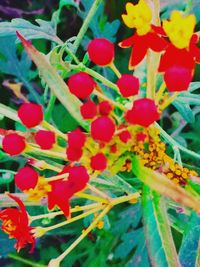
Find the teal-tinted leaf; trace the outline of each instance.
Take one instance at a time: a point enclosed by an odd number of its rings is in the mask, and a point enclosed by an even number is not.
[[[114,252],[114,258],[119,259],[123,259],[129,256],[129,260],[125,266],[128,267],[134,266],[147,267],[149,266],[149,259],[144,237],[144,232],[143,228],[139,228],[135,231],[134,228],[138,227],[139,223],[141,220],[141,207],[140,202],[128,208],[124,211],[120,213],[120,218],[117,222],[113,229],[114,235],[121,235],[121,242],[117,247]]]
[[[196,91],[195,90],[200,88],[200,82],[193,82],[191,83],[190,84],[188,90],[190,92]]]
[[[177,100],[176,100],[171,104],[173,104],[185,120],[190,123],[193,123],[195,119],[191,108],[190,109],[190,105],[186,103],[183,103]]]
[[[2,231],[0,231],[0,245],[1,243],[0,257],[6,257],[8,253],[15,251],[14,245],[16,241],[15,239],[9,239],[7,234],[6,234]]]
[[[138,240],[138,244],[136,250],[133,255],[133,257],[129,260],[125,266],[126,267],[131,267],[135,266],[140,267],[149,267],[150,265],[150,263],[147,249],[146,244],[145,238],[144,235],[144,228],[141,228],[137,230],[136,229],[135,234],[137,234],[137,235],[136,239]],[[137,232],[139,233],[136,233]]]
[[[113,233],[121,235],[127,232],[129,228],[136,228],[138,225],[141,219],[142,214],[141,211],[141,204],[139,203],[132,205],[120,213],[119,219],[115,225],[113,227]]]
[[[186,93],[182,94],[178,97],[177,98],[178,101],[183,104],[196,105],[198,105],[199,107],[200,103],[200,96],[197,94]]]
[[[166,267],[180,267],[175,247],[172,236],[166,209],[164,201],[157,193],[152,191],[145,185],[142,196],[143,216],[143,220],[145,231],[145,235],[147,243],[149,255],[153,266]]]
[[[22,53],[21,58],[18,58],[16,51],[15,37],[9,38],[5,37],[1,37],[0,40],[0,54],[4,55],[0,59],[0,72],[17,77],[20,81],[29,80],[35,76],[32,75],[34,75],[32,71],[30,69],[32,63],[30,59],[25,51]]]
[[[191,267],[200,266],[195,264],[197,260],[197,259],[199,247],[200,233],[200,218],[197,214],[193,212],[188,223],[184,233],[183,232],[183,237],[181,245],[179,252],[179,256],[180,262],[182,267]]]
[[[79,7],[77,3],[73,0],[60,0],[59,7],[60,8],[64,7],[65,6],[72,6],[78,8]]]
[[[102,37],[106,38],[112,42],[113,42],[117,39],[116,38],[115,36],[119,28],[120,24],[119,20],[115,20],[112,22],[107,22],[107,18],[103,15],[102,16],[104,9],[104,3],[100,4],[89,26],[90,29],[92,30],[94,37]],[[93,0],[82,0],[81,3],[82,3],[84,7],[84,11],[80,11],[79,13],[82,19],[85,19],[93,3]]]
[[[15,18],[17,19],[14,19],[10,22],[0,22],[0,37],[12,37],[16,40],[17,39],[16,32],[17,31],[18,31],[26,37],[24,38],[33,39],[45,39],[53,41],[60,44],[61,43],[60,39],[56,36],[56,31],[52,26],[51,22],[38,19],[36,21],[38,25],[35,25],[28,21],[20,18]]]
[[[40,99],[38,95],[35,91],[31,84],[28,82],[35,77],[37,73],[36,72],[31,70],[31,65],[32,63],[30,59],[25,51],[23,51],[20,58],[17,56],[15,40],[15,36],[14,38],[13,36],[9,38],[7,37],[0,37],[0,55],[4,55],[0,59],[0,72],[4,73],[5,74],[11,75],[18,79],[18,81],[22,82],[23,84],[28,90],[31,95],[31,99],[39,103]]]

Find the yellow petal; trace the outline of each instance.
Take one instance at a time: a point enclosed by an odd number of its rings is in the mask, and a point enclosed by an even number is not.
[[[134,28],[135,26],[134,21],[131,16],[123,14],[122,17],[123,20],[126,26],[130,28]]]

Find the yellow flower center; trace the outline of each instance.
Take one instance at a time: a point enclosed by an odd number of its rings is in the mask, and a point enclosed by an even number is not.
[[[27,194],[28,194],[28,199],[32,201],[40,201],[43,197],[47,195],[48,192],[51,192],[51,186],[52,185],[48,184],[48,180],[43,177],[40,177],[36,186],[33,190],[32,188],[28,190],[23,191]]]
[[[133,5],[133,4],[129,2],[126,4],[126,8],[127,14],[123,14],[122,17],[123,20],[126,26],[130,28],[136,28],[137,34],[140,35],[144,35],[148,33],[151,29],[152,12],[151,9],[144,0],[140,0],[137,5]]]
[[[170,21],[166,20],[163,21],[163,27],[166,33],[173,45],[180,49],[186,48],[189,46],[190,40],[194,31],[194,28],[196,23],[196,19],[194,15],[190,15],[186,16],[179,11],[173,11],[171,15],[171,17]]]

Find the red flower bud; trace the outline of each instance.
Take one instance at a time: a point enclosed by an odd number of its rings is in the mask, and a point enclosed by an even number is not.
[[[160,115],[158,112],[157,108],[154,101],[150,99],[146,98],[142,98],[135,101],[134,102],[132,109],[128,111],[125,117],[125,118],[128,122],[132,124],[136,124],[140,125],[144,127],[147,127],[157,120],[159,119]]]
[[[119,135],[120,140],[125,143],[126,143],[130,140],[128,139],[131,139],[131,135],[129,131],[125,130],[126,131],[121,132]]]
[[[40,124],[43,120],[43,115],[42,106],[37,104],[29,103],[23,103],[18,110],[18,115],[21,121],[27,128],[31,128],[36,126]]]
[[[42,130],[38,130],[40,131],[36,132],[35,136],[35,140],[37,144],[42,148],[40,149],[47,149],[47,150],[52,148],[56,140],[55,141],[55,136],[54,132],[50,131]]]
[[[90,162],[91,167],[93,170],[97,170],[102,171],[106,169],[107,164],[107,160],[106,156],[102,153],[99,153],[95,155],[96,156],[91,157],[91,164]]]
[[[88,101],[81,105],[80,110],[81,114],[84,119],[91,119],[95,117],[97,113],[97,107],[95,103],[91,100],[88,100]]]
[[[82,154],[82,149],[79,148],[79,149],[74,148],[70,146],[69,146],[66,151],[67,157],[69,161],[77,161],[81,158]]]
[[[84,189],[86,185],[89,180],[89,176],[85,167],[83,166],[73,166],[69,171],[68,181],[68,185],[71,190],[75,193]]]
[[[164,80],[169,91],[169,92],[180,91],[184,91],[188,89],[189,85],[192,80],[192,75],[193,77],[192,71],[191,69],[180,66],[174,66],[167,69],[164,75]]]
[[[94,81],[87,73],[83,72],[78,72],[80,73],[73,74],[68,80],[68,85],[70,92],[80,99],[84,99],[90,96],[90,95],[93,91],[96,85]]]
[[[89,57],[92,62],[96,64],[101,66],[105,66],[109,64],[113,61],[114,57],[114,44],[112,43],[108,40],[104,38],[95,38],[89,43],[87,51],[88,51]]]
[[[115,131],[115,125],[113,121],[108,117],[107,116],[103,116],[98,118],[91,123],[91,136],[96,140],[106,142],[110,142]]]
[[[26,166],[22,168],[16,173],[14,178],[16,186],[17,186],[21,191],[28,190],[35,187],[38,181],[38,175],[37,171],[28,166]]]
[[[83,147],[86,140],[86,137],[84,133],[78,128],[74,130],[67,134],[68,138],[68,146],[75,149],[81,149]]]
[[[117,144],[113,144],[110,148],[110,152],[112,153],[116,153],[117,151]]]
[[[140,142],[144,142],[147,137],[147,135],[146,134],[142,132],[138,132],[136,135],[136,139],[138,142],[142,141]]]
[[[110,113],[112,109],[112,105],[107,101],[101,101],[103,102],[99,103],[99,111],[101,115],[109,115],[109,113]]]
[[[138,94],[139,88],[139,79],[136,77],[130,74],[124,74],[118,79],[117,84],[118,88],[119,87],[120,92],[123,97],[128,97],[133,96]]]
[[[5,152],[12,156],[17,155],[23,152],[26,146],[26,144],[24,140],[24,137],[21,136],[16,133],[11,133],[13,134],[9,134],[4,137],[2,143],[2,147]]]

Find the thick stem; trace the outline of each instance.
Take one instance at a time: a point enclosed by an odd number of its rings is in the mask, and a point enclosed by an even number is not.
[[[91,8],[89,12],[84,20],[84,22],[78,34],[73,46],[74,46],[74,51],[72,52],[76,53],[76,52],[79,47],[86,32],[92,19],[94,16],[98,8],[102,1],[103,0],[95,0],[91,7]]]
[[[157,72],[160,56],[160,54],[154,52],[150,50],[149,50],[147,54],[147,92],[146,94],[147,98],[155,99],[155,95],[156,79]],[[160,4],[159,0],[153,0],[153,16],[152,23],[155,25],[160,25],[160,15],[159,17],[160,11]]]

